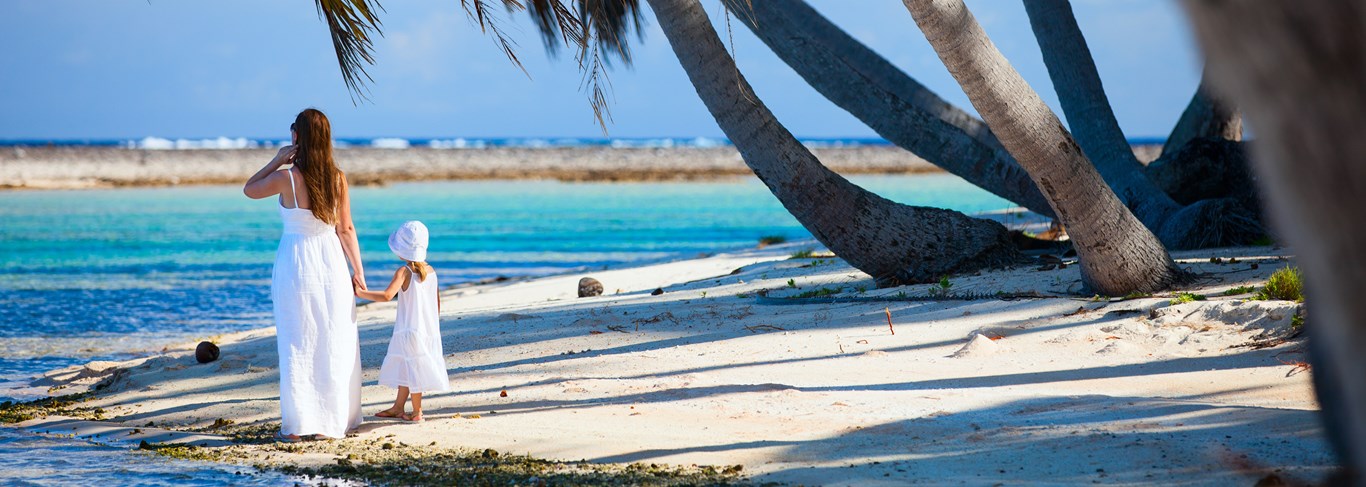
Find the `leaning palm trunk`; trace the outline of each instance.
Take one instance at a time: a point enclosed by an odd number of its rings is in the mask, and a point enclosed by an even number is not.
[[[1207,83],[1208,76],[1203,76],[1197,90],[1164,144],[1162,154],[1174,154],[1189,142],[1198,138],[1212,138],[1233,141],[1242,141],[1242,120],[1241,113],[1225,99],[1215,94]]]
[[[1053,113],[1002,56],[960,0],[904,0],[907,8],[952,75],[956,78],[975,107],[1003,144],[1029,173],[1069,232],[1079,255],[1084,284],[1096,292],[1111,295],[1161,290],[1178,281],[1182,275],[1158,239],[1120,202]]]
[[[1366,33],[1360,28],[1366,12],[1361,2],[1187,2],[1187,6],[1214,84],[1244,109],[1259,131],[1254,162],[1282,235],[1296,251],[1308,281],[1312,322],[1309,348],[1315,386],[1326,424],[1325,430],[1347,468],[1344,486],[1366,483],[1366,357],[1366,301],[1361,298],[1360,285],[1366,281],[1366,226],[1366,166],[1360,163],[1366,156],[1366,116],[1361,107],[1366,106]]]
[[[883,138],[988,191],[1040,214],[1053,217],[1052,209],[1027,174],[1004,148],[983,122],[944,100],[833,24],[802,0],[722,0],[726,7],[808,83],[828,99],[865,123]]]
[[[1076,21],[1068,0],[1024,0],[1024,6],[1054,87],[1058,95],[1071,132],[1087,157],[1121,200],[1149,228],[1159,234],[1163,222],[1181,207],[1159,189],[1143,174],[1141,165],[1119,126],[1104,90],[1092,56]]]
[[[967,217],[959,212],[902,205],[868,192],[826,168],[776,120],[753,92],[718,37],[698,0],[652,0],[648,1],[676,55],[700,97],[728,138],[734,143],[746,163],[798,221],[832,251],[857,268],[873,276],[881,285],[930,281],[949,273],[973,270],[1012,262],[1019,256],[999,223]]]
[[[1245,199],[1213,199],[1181,205],[1152,179],[1135,156],[1116,119],[1084,37],[1075,19],[1069,0],[1025,0],[1024,5],[1047,67],[1073,135],[1085,154],[1126,207],[1169,248],[1184,249],[1245,243],[1265,233],[1255,210],[1255,203]],[[1177,172],[1170,188],[1201,182],[1186,180],[1180,176],[1200,176],[1196,171]],[[1221,162],[1240,162],[1231,152],[1225,157],[1215,157]]]

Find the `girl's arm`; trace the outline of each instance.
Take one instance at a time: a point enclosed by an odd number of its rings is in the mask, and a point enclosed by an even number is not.
[[[383,302],[392,300],[402,288],[410,273],[406,265],[396,271],[392,281],[383,291],[375,291],[355,289],[356,296],[368,300],[378,302]]]
[[[282,165],[292,163],[295,153],[296,146],[288,145],[281,148],[274,158],[248,179],[244,186],[243,191],[246,196],[253,199],[260,199],[282,193],[287,181],[278,175],[278,170]]]
[[[357,236],[352,217],[349,196],[349,187],[346,181],[345,175],[339,172],[340,178],[340,187],[338,203],[338,222],[336,226],[336,233],[341,243],[343,253],[351,265],[353,286],[360,290],[367,290],[365,281],[363,265],[359,248]]]

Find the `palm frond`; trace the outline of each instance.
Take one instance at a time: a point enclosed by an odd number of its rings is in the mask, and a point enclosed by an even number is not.
[[[508,59],[519,69],[529,77],[530,76],[516,54],[517,43],[503,31],[498,18],[492,15],[490,4],[490,0],[460,0],[461,5],[469,18],[479,26],[482,32],[492,35],[495,43]],[[515,12],[527,8],[519,0],[500,0],[509,12]]]
[[[528,4],[528,12],[536,23],[548,53],[553,56],[558,50],[562,42],[566,45],[579,47],[585,44],[584,27],[578,15],[563,2],[559,0],[530,0]]]
[[[374,65],[372,33],[382,36],[381,24],[375,12],[384,10],[377,0],[315,0],[318,13],[328,25],[344,81],[354,104],[358,99],[367,99],[366,83],[374,81],[365,70],[365,64]]]
[[[590,47],[597,49],[607,56],[615,56],[628,65],[632,62],[629,46],[625,39],[632,29],[637,33],[638,38],[643,38],[643,19],[639,0],[579,0],[578,7],[581,21],[588,30],[588,39],[592,41]]]

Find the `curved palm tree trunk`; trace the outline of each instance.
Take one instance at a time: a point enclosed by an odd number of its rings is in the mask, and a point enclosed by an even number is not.
[[[1242,141],[1242,119],[1240,111],[1225,99],[1214,94],[1207,82],[1208,76],[1202,76],[1199,87],[1164,144],[1162,154],[1175,154],[1188,142],[1197,138],[1213,138],[1232,141]]]
[[[1361,2],[1185,2],[1204,52],[1212,82],[1244,109],[1259,131],[1253,161],[1282,235],[1295,250],[1308,282],[1311,329],[1309,348],[1315,386],[1329,435],[1351,477],[1335,485],[1362,485],[1366,478],[1366,366],[1366,301],[1361,296],[1361,284],[1366,281],[1366,191],[1366,137],[1366,112],[1366,32],[1361,29],[1366,10]]]
[[[1024,5],[1047,68],[1072,133],[1080,147],[1115,193],[1144,225],[1160,234],[1165,221],[1181,207],[1148,179],[1118,124],[1105,92],[1091,53],[1076,21],[1069,0],[1024,0]]]
[[[648,0],[658,22],[698,94],[728,138],[736,145],[744,160],[795,218],[827,247],[855,267],[875,277],[881,285],[935,280],[944,274],[1012,263],[1019,257],[1004,228],[995,222],[970,218],[956,211],[900,205],[856,186],[825,167],[781,125],[755,95],[722,44],[698,0]]]
[[[810,85],[831,101],[861,120],[882,137],[973,184],[1035,212],[1052,217],[1052,209],[1027,174],[1004,148],[982,121],[947,102],[833,24],[802,0],[722,0],[726,7]]]
[[[1164,289],[1181,279],[1182,275],[1158,239],[1122,204],[1053,113],[1002,56],[960,0],[903,0],[913,18],[950,72],[958,81],[973,104],[1004,145],[1028,172],[1045,195],[1071,236],[1080,258],[1083,282],[1095,292],[1116,295]]]

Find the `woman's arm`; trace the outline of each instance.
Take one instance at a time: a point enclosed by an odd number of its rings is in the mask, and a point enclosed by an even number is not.
[[[296,146],[288,145],[281,148],[274,158],[248,179],[244,186],[243,193],[251,199],[260,199],[282,193],[284,180],[276,175],[279,168],[285,164],[292,163],[295,153]]]
[[[339,171],[340,181],[340,188],[338,202],[338,222],[336,226],[336,233],[341,243],[343,252],[351,265],[353,273],[352,277],[353,285],[360,290],[367,289],[365,281],[363,264],[361,258],[356,231],[352,220],[349,195],[349,188],[344,174]]]
[[[396,296],[402,287],[410,272],[405,265],[396,271],[393,279],[389,285],[382,291],[374,291],[355,289],[356,296],[367,300],[379,302],[390,301]]]

